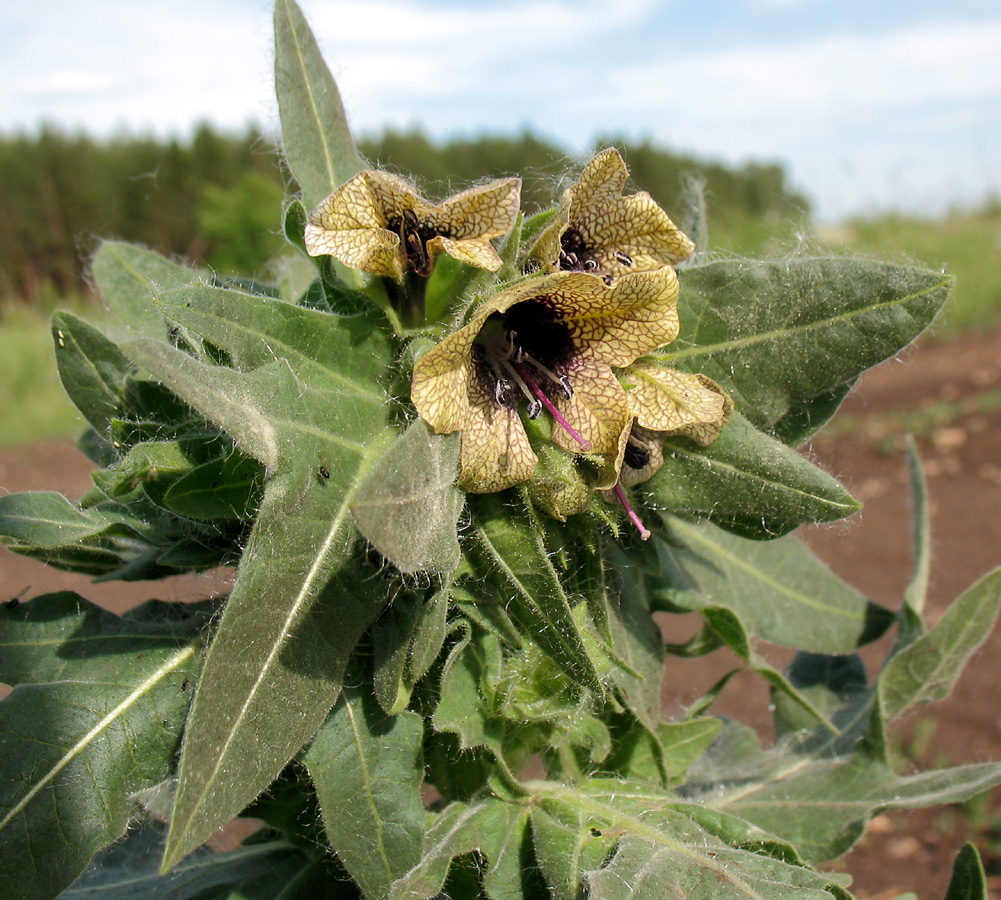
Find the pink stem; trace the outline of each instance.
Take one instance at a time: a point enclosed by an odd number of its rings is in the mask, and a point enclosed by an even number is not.
[[[572,438],[578,442],[584,451],[589,451],[591,447],[590,442],[585,440],[566,420],[560,413],[532,378],[524,372],[520,372],[521,375],[531,390],[536,394],[547,410],[553,417],[567,432]]]
[[[644,525],[637,514],[630,505],[621,484],[617,482],[614,488],[616,494],[619,500],[625,509],[630,519],[639,531],[642,540],[650,539],[651,533]]]

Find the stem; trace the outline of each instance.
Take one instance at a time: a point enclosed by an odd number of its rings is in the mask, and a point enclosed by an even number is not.
[[[621,483],[617,482],[614,488],[614,490],[620,502],[625,509],[630,519],[638,530],[642,540],[646,540],[650,538],[651,532],[646,528],[641,520],[628,501]]]

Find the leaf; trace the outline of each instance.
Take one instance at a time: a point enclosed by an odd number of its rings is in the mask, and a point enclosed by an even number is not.
[[[860,645],[878,638],[893,621],[892,613],[866,599],[833,573],[797,539],[789,536],[766,543],[735,537],[708,523],[698,525],[668,516],[663,520],[674,543],[658,540],[655,546],[662,580],[661,596],[674,610],[697,611],[713,606],[724,606],[735,613],[749,632],[770,642],[820,653],[850,653]]]
[[[720,791],[717,781],[703,799],[712,807],[738,816],[795,845],[806,859],[816,863],[842,855],[862,835],[866,821],[872,816],[886,809],[921,808],[962,801],[1001,782],[1001,763],[969,765],[905,776],[895,775],[885,764],[858,754],[847,761],[776,758],[772,766],[758,766],[753,782]]]
[[[879,703],[885,722],[894,719],[911,706],[941,700],[948,696],[965,664],[991,631],[1001,606],[1001,568],[997,568],[980,579],[953,602],[936,625],[892,657],[881,672],[877,684]]]
[[[897,650],[923,634],[925,628],[922,615],[928,588],[931,556],[930,541],[930,515],[927,484],[918,451],[912,436],[908,436],[907,453],[910,470],[913,502],[914,556],[914,571],[910,582],[904,592],[903,604],[899,613],[901,633],[898,638]]]
[[[538,854],[540,864],[554,863],[546,873],[547,882],[563,886],[557,896],[577,897],[573,889],[578,878],[591,898],[657,898],[674,896],[717,898],[800,898],[814,896],[831,900],[822,892],[829,878],[798,865],[744,848],[743,844],[769,845],[773,837],[728,816],[714,821],[699,810],[700,822],[685,814],[691,808],[652,786],[611,779],[593,779],[570,787],[549,782],[531,782],[528,786],[535,797],[534,810],[542,809],[548,817],[547,841],[552,851]],[[617,839],[615,854],[607,863],[586,868],[572,865],[579,856],[596,857],[598,853],[580,853],[589,843],[602,840],[606,834]],[[556,829],[563,823],[562,840]]]
[[[800,693],[786,677],[771,665],[753,649],[747,632],[738,616],[731,610],[724,607],[709,607],[701,611],[707,623],[736,654],[780,692],[786,696],[831,732],[837,733],[838,729],[811,702],[808,697]]]
[[[202,520],[233,519],[250,522],[260,507],[263,493],[263,472],[259,461],[238,452],[233,452],[216,458],[193,469],[172,483],[163,496],[163,504],[178,514]]]
[[[664,465],[643,487],[652,497],[653,505],[689,517],[709,518],[718,525],[745,537],[760,539],[780,536],[807,522],[826,522],[843,518],[857,511],[861,506],[837,481],[781,442],[759,431],[739,414],[734,414],[718,438],[704,449],[685,437],[668,437],[663,445]]]
[[[60,900],[199,900],[206,897],[223,896],[248,900],[267,900],[279,896],[285,898],[318,896],[310,891],[324,891],[334,869],[319,858],[312,858],[286,841],[277,839],[245,845],[229,852],[215,853],[205,847],[164,877],[157,873],[167,826],[151,820],[137,830],[130,830],[126,839],[108,847],[68,889],[59,895]],[[291,894],[286,890],[293,885],[299,889]]]
[[[204,610],[157,603],[145,605],[120,618],[99,609],[78,595],[65,592],[38,597],[11,610],[0,610],[0,679],[17,686],[0,704],[0,873],[7,896],[21,898],[52,897],[70,883],[96,852],[120,836],[136,807],[130,795],[169,778],[199,661],[199,634],[205,623]]]
[[[770,429],[786,416],[802,420],[802,407],[827,394],[829,412],[833,395],[862,372],[888,358],[915,339],[930,324],[948,296],[952,278],[937,271],[846,257],[796,257],[783,260],[723,260],[679,270],[681,285],[679,311],[682,329],[679,338],[656,357],[683,371],[705,374],[722,384],[732,395],[737,409],[759,428]]]
[[[525,505],[505,506],[497,495],[477,495],[469,499],[474,521],[472,532],[476,542],[475,557],[477,561],[475,577],[482,579],[487,572],[495,572],[494,578],[506,600],[507,611],[518,624],[574,682],[601,695],[604,690],[579,628],[563,586],[545,546],[541,530],[528,513]]]
[[[464,493],[455,486],[459,468],[459,435],[435,435],[423,420],[417,418],[389,447],[372,468],[351,509],[360,532],[402,573],[411,574],[423,571],[445,576],[452,572],[459,563],[460,552],[456,526],[464,503]]]
[[[845,399],[857,383],[857,378],[810,399],[802,401],[774,423],[770,432],[788,446],[799,447],[817,433],[836,413]]]
[[[92,272],[98,290],[110,307],[122,321],[148,337],[166,340],[167,328],[162,316],[151,302],[166,289],[207,279],[209,273],[177,264],[154,252],[140,246],[118,241],[103,241],[93,260]]]
[[[73,403],[98,434],[105,439],[109,437],[111,419],[118,415],[126,377],[133,369],[132,364],[116,345],[91,325],[67,312],[56,312],[52,320],[52,331],[55,344],[56,361],[63,386]]]
[[[407,872],[421,860],[425,813],[421,795],[423,722],[421,716],[407,711],[392,717],[381,712],[372,697],[364,689],[348,687],[302,757],[316,787],[328,842],[367,897],[386,896],[392,882]]]
[[[944,900],[988,900],[987,885],[985,872],[976,846],[972,842],[967,842],[960,851],[954,863],[953,872]]]
[[[493,900],[523,900],[522,882],[524,878],[522,850],[528,828],[528,816],[519,804],[488,796],[469,803],[453,802],[436,815],[426,833],[420,863],[394,883],[389,894],[390,900],[427,900],[437,895],[443,886],[453,859],[475,851],[488,860],[482,875],[487,896]]]
[[[285,154],[289,167],[300,186],[305,207],[311,209],[341,184],[364,167],[351,136],[337,86],[321,56],[314,37],[298,5],[292,0],[276,0],[274,14],[275,46],[275,81]]]
[[[338,697],[345,668],[357,640],[382,608],[385,586],[354,554],[356,534],[348,510],[363,479],[392,436],[383,396],[371,379],[391,362],[387,339],[360,317],[340,318],[235,291],[199,287],[164,296],[161,306],[173,319],[222,349],[242,371],[207,365],[164,344],[138,340],[123,345],[131,357],[229,434],[243,450],[264,464],[269,475],[259,515],[246,547],[230,599],[211,648],[187,728],[165,866],[171,866],[256,797],[317,730]]]

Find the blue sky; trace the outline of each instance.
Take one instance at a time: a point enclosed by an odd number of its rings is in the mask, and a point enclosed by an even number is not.
[[[342,92],[352,127],[359,133],[418,125],[435,137],[530,129],[578,154],[599,134],[651,139],[668,148],[737,163],[752,159],[785,163],[794,186],[811,196],[818,220],[833,221],[846,215],[896,209],[932,214],[1001,194],[1001,3],[996,0],[911,0],[726,0],[722,2],[618,0],[614,14],[608,0],[538,0],[493,4],[455,0],[300,0]],[[99,135],[129,132],[185,135],[198,119],[237,129],[250,122],[273,129],[278,121],[272,88],[271,5],[265,0],[171,0],[153,5],[112,0],[38,0],[34,3],[4,3],[0,15],[5,50],[0,60],[0,132],[31,131],[42,121]]]

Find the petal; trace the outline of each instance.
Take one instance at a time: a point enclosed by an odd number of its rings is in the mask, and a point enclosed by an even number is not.
[[[375,203],[381,212],[383,228],[390,220],[402,218],[405,211],[413,211],[422,222],[428,210],[433,209],[418,195],[413,187],[402,178],[387,172],[375,170],[370,170],[358,174],[365,177]]]
[[[614,148],[608,148],[592,158],[584,168],[576,184],[567,190],[565,194],[571,201],[571,221],[576,224],[587,220],[594,211],[610,204],[615,204],[620,198],[628,177],[628,170],[619,152]]]
[[[585,241],[593,247],[594,254],[610,272],[622,274],[658,268],[665,265],[674,265],[688,258],[696,246],[673,222],[648,193],[642,192],[620,199],[601,216],[596,216],[581,229]],[[632,261],[632,266],[625,266],[616,259],[615,252],[627,254]]]
[[[495,271],[500,268],[502,261],[494,248],[487,239],[454,240],[443,236],[437,236],[427,243],[428,252],[432,257],[443,251],[459,261],[468,265],[491,271]]]
[[[400,237],[385,229],[387,218],[380,202],[372,188],[371,176],[379,173],[361,172],[348,181],[321,202],[311,214],[305,230],[305,244],[308,252],[313,256],[329,254],[352,268],[362,269],[373,274],[402,277],[402,264],[399,251]]]
[[[642,428],[667,434],[685,435],[703,446],[708,446],[719,434],[729,417],[733,404],[727,393],[712,380],[703,375],[683,373],[660,365],[649,363],[636,363],[623,373],[630,410]]]
[[[571,426],[590,444],[589,452],[609,457],[606,469],[600,477],[598,488],[612,487],[617,477],[617,465],[612,462],[618,458],[622,435],[630,426],[632,419],[626,394],[609,367],[585,357],[580,357],[574,361],[567,373],[574,390],[569,400],[561,396],[554,400],[554,405]],[[558,423],[553,422],[551,440],[564,449],[579,453],[583,449]]]
[[[577,351],[609,365],[623,367],[676,338],[680,327],[677,309],[679,286],[675,270],[666,267],[655,271],[625,275],[609,287],[599,276],[581,273],[557,273],[546,278],[547,284],[537,287],[536,292],[547,297],[560,313],[570,332]]]
[[[486,316],[475,319],[468,325],[444,339],[419,359],[414,369],[411,391],[411,399],[420,416],[438,433],[450,433],[464,428],[469,416],[468,386],[475,376],[471,352],[472,344]]]
[[[469,189],[447,199],[429,212],[427,221],[444,235],[460,241],[475,238],[486,239],[503,235],[510,231],[516,222],[520,206],[521,178],[510,178],[491,182],[485,185]]]
[[[528,480],[534,471],[537,461],[517,409],[497,406],[491,392],[475,377],[468,382],[467,404],[468,416],[462,431],[459,486],[473,493],[482,493],[499,491]]]

